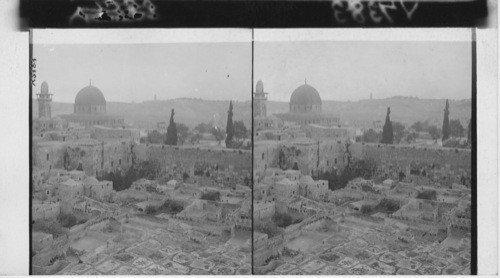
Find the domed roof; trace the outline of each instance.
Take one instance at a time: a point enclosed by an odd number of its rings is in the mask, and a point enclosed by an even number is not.
[[[307,84],[304,84],[295,89],[291,96],[290,100],[290,104],[304,105],[317,104],[321,104],[321,99],[319,94],[317,90],[313,87]]]
[[[97,88],[91,85],[85,87],[78,92],[75,99],[75,105],[106,105],[106,101],[102,92]]]

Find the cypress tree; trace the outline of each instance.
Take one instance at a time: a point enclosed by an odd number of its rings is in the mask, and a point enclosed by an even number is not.
[[[170,123],[167,129],[166,139],[165,144],[170,145],[177,145],[177,132],[176,125],[174,121],[174,117],[175,113],[173,108],[171,111]]]
[[[383,127],[382,138],[381,143],[386,144],[393,144],[393,140],[394,136],[393,135],[393,131],[392,124],[390,120],[390,107],[387,108],[387,113],[385,123]]]
[[[234,133],[234,129],[232,117],[233,117],[233,108],[232,101],[230,101],[230,104],[228,114],[226,130],[226,140],[225,138],[226,147],[231,147],[233,141]]]
[[[443,141],[447,140],[450,136],[451,130],[449,120],[449,104],[448,100],[446,100],[446,104],[445,106],[443,123],[442,130],[442,141]]]

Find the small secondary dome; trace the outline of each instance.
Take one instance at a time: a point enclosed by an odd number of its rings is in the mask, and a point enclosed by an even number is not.
[[[91,85],[88,85],[79,91],[75,99],[75,105],[106,105],[106,101],[102,92],[97,88]]]
[[[290,100],[290,104],[293,105],[314,105],[318,104],[321,105],[321,98],[317,90],[313,87],[307,84],[304,84],[295,89],[292,94]]]

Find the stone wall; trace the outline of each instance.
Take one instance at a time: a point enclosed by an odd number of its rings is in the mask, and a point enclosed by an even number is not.
[[[257,142],[254,151],[254,178],[258,180],[263,177],[263,172],[269,168],[280,168],[280,163],[283,168],[290,169],[296,164],[303,175],[310,175],[315,178],[318,173],[323,171],[342,170],[347,164],[349,160],[373,160],[377,166],[375,177],[398,179],[400,172],[404,174],[404,181],[420,184],[430,184],[439,183],[443,185],[450,185],[454,183],[470,184],[471,170],[471,151],[467,149],[438,148],[397,145],[354,143],[347,145],[345,140],[334,140],[312,140],[301,142],[285,142],[265,141]]]
[[[321,126],[317,125],[307,125],[305,129],[309,137],[317,139],[325,138],[329,138],[332,140],[336,140],[340,138],[344,141],[346,137],[354,142],[356,136],[355,129],[351,128],[328,127]]]
[[[471,175],[471,151],[467,149],[435,148],[431,148],[408,146],[395,146],[379,144],[357,144],[362,146],[362,152],[358,159],[369,159],[375,161],[377,165],[376,176],[383,178],[391,178],[395,180],[399,179],[399,172],[405,173],[404,181],[419,184],[432,184],[439,183],[443,185],[450,185],[455,182],[462,183],[461,179],[465,179],[469,184]]]
[[[434,164],[441,168],[449,168],[451,170],[464,170],[470,173],[471,165],[471,151],[467,149],[437,148],[429,148],[405,146],[395,146],[379,144],[364,144],[362,147],[361,159],[372,159],[381,163],[389,163],[396,164],[402,168],[409,168],[411,162],[416,162],[430,164]]]
[[[166,173],[174,166],[180,168],[183,172],[192,173],[195,164],[203,163],[207,165],[217,166],[219,171],[227,170],[224,179],[233,183],[242,181],[231,179],[230,173],[235,172],[242,178],[251,176],[251,150],[203,149],[195,147],[185,147],[143,144],[137,144],[127,141],[102,142],[95,140],[89,139],[71,142],[46,142],[33,144],[33,161],[36,169],[47,171],[54,169],[67,169],[71,170],[81,168],[87,175],[98,176],[106,172],[128,169],[134,162],[147,161],[154,161],[159,163],[162,171]]]
[[[53,141],[33,144],[33,165],[38,169],[42,169],[45,171],[49,171],[53,169],[62,169],[73,170],[81,168],[87,175],[95,176],[105,171],[114,170],[118,168],[127,169],[131,164],[131,158],[133,154],[130,148],[130,143],[124,141],[108,142],[104,143],[96,140],[88,139],[70,142],[57,142]]]
[[[278,157],[279,151],[282,145],[282,142],[272,141],[264,141],[262,142],[256,142],[254,146],[254,158],[253,162],[254,172],[254,176],[257,175],[262,174],[266,169],[271,168],[278,168]]]
[[[121,140],[126,139],[134,141],[139,144],[140,135],[139,130],[134,129],[116,128],[112,128],[101,126],[95,126],[92,128],[93,132],[93,137],[99,140],[104,139],[116,139]]]
[[[63,168],[63,154],[66,147],[68,143],[53,141],[48,142],[43,142],[33,143],[32,155],[32,159],[34,168],[47,172],[52,169],[59,168]]]
[[[325,171],[330,171],[335,168],[338,169],[343,169],[348,162],[347,148],[345,139],[337,139],[333,140],[309,140],[309,142],[285,142],[267,141],[259,142],[254,148],[254,170],[257,175],[269,168],[280,168],[280,160],[279,156],[281,151],[285,157],[281,161],[282,166],[286,169],[290,169],[296,164],[303,175],[310,175],[315,176],[318,172]],[[349,152],[352,157],[361,157],[362,153],[361,147],[355,144],[349,144]]]
[[[43,219],[53,218],[57,217],[60,213],[60,205],[59,201],[54,203],[33,203],[32,208],[32,221],[37,221]]]
[[[283,249],[285,245],[285,239],[281,234],[280,236],[276,236],[272,238],[269,238],[262,242],[257,246],[254,245],[253,260],[254,266],[258,267],[264,265],[266,261],[271,257],[280,254]]]
[[[275,203],[273,202],[269,202],[263,203],[259,202],[254,204],[254,219],[260,220],[267,219],[271,218],[275,213]]]
[[[224,169],[228,169],[231,165],[236,172],[244,171],[251,172],[251,151],[245,150],[213,149],[205,149],[194,147],[186,147],[159,145],[148,145],[143,144],[134,146],[134,153],[138,160],[158,161],[162,167],[165,167],[174,164],[180,165],[184,168],[188,169],[194,166],[196,162],[205,162],[214,165],[218,165],[219,170]]]

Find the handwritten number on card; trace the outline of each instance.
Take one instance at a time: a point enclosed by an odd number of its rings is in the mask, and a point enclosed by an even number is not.
[[[333,11],[334,9],[334,14],[335,20],[339,23],[343,24],[347,22],[347,18],[345,10],[345,2],[342,0],[333,0],[332,5]]]
[[[37,59],[33,58],[31,60],[31,66],[30,64],[31,70],[31,85],[34,87],[36,83],[35,84],[36,80],[36,60]]]
[[[363,5],[361,2],[361,0],[348,0],[348,8],[347,10],[351,12],[352,16],[352,17],[355,21],[359,23],[363,23],[365,22],[365,18],[363,14]]]
[[[411,20],[418,7],[418,3],[416,2],[408,4],[405,0],[392,0],[388,1],[372,0],[332,0],[332,8],[334,12],[334,18],[337,23],[344,24],[351,20],[359,24],[364,24],[367,20],[377,24],[381,23],[385,21],[391,24],[394,24],[393,16],[399,11],[404,13],[407,20]],[[399,1],[399,5],[395,5],[398,3]]]

